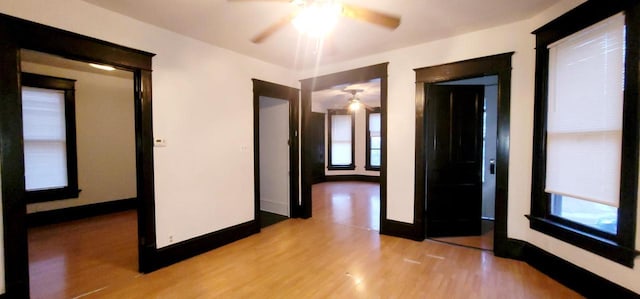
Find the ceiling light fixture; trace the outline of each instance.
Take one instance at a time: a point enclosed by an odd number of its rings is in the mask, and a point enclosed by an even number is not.
[[[350,95],[352,95],[350,99],[348,101],[348,110],[354,112],[360,109],[363,105],[363,104],[357,96],[357,93],[365,91],[362,89],[346,89],[342,91],[352,94]]]
[[[349,101],[349,107],[348,109],[353,112],[359,110],[362,104],[359,99],[355,98],[350,100]]]
[[[93,63],[89,63],[90,66],[95,68],[107,71],[114,71],[115,69],[114,67],[106,65],[95,64]]]
[[[302,9],[292,21],[295,28],[300,32],[317,38],[325,36],[327,34],[335,27],[342,12],[342,7],[339,3],[335,3],[332,1],[315,1],[309,4],[303,5]]]

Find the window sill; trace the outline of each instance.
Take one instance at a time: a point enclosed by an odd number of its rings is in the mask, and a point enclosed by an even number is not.
[[[355,170],[355,165],[331,165],[326,168],[329,170]]]
[[[69,199],[78,198],[81,190],[77,189],[67,188],[61,188],[57,189],[53,189],[33,191],[25,191],[25,198],[27,203],[34,203],[61,200]]]
[[[530,220],[530,228],[581,248],[630,268],[634,268],[634,260],[640,253],[632,248],[625,247],[613,241],[589,234],[581,231],[558,223],[548,219],[529,215],[524,215]]]
[[[380,167],[378,166],[365,166],[365,170],[372,171],[380,171]]]

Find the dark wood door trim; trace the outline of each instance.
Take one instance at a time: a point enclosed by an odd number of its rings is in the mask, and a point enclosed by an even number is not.
[[[290,218],[301,218],[301,208],[298,200],[299,196],[299,187],[298,183],[299,173],[299,167],[298,163],[299,151],[298,117],[299,113],[299,89],[268,82],[256,79],[252,79],[253,83],[253,108],[254,154],[254,188],[255,210],[255,220],[256,229],[260,230],[260,170],[259,109],[259,98],[262,96],[285,100],[289,102],[289,138],[290,142],[289,146],[290,184]]]
[[[380,77],[381,124],[381,134],[382,138],[381,153],[380,186],[380,232],[383,233],[393,234],[394,222],[387,218],[387,120],[387,87],[388,83],[387,74],[388,63],[382,63],[365,67],[331,74],[302,80],[301,81],[302,86],[301,93],[302,126],[301,131],[302,140],[301,191],[301,217],[308,218],[312,216],[312,211],[311,190],[313,182],[312,171],[312,157],[304,152],[313,145],[310,139],[306,137],[305,132],[310,131],[311,121],[311,108],[312,92],[325,89],[340,84],[362,82],[368,81]]]
[[[24,175],[20,89],[20,49],[35,50],[76,60],[112,65],[128,71],[132,71],[134,75],[134,86],[136,152],[138,213],[139,267],[141,272],[152,271],[156,245],[153,160],[151,61],[154,54],[125,47],[104,41],[6,15],[0,13],[0,84],[0,122],[2,177],[2,191],[6,294],[7,298],[29,298],[28,252],[26,218],[26,202],[24,198]]]
[[[508,195],[509,148],[510,126],[510,97],[511,75],[511,58],[514,52],[501,54],[423,68],[415,69],[416,75],[416,150],[414,204],[414,217],[413,234],[416,239],[424,239],[425,228],[424,224],[425,206],[426,155],[425,140],[425,104],[427,100],[424,91],[426,85],[442,82],[491,75],[498,75],[498,119],[496,157],[496,180],[494,252],[498,256],[507,256],[507,217]]]

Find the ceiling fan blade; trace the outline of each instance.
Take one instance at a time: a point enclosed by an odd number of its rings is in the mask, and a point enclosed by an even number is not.
[[[257,44],[261,43],[267,38],[273,34],[277,31],[289,24],[293,18],[297,15],[297,12],[282,18],[251,39],[252,42]]]
[[[343,15],[350,18],[367,22],[389,28],[394,29],[398,27],[400,23],[400,18],[395,16],[390,15],[378,12],[365,8],[348,4],[342,4],[343,8]]]

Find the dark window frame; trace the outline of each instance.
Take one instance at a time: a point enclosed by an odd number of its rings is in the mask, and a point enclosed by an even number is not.
[[[366,109],[366,129],[365,133],[366,137],[366,160],[365,169],[371,171],[380,171],[381,166],[375,166],[371,165],[371,135],[369,130],[370,128],[370,114],[378,113],[381,114],[381,110],[380,107],[376,107],[372,108]],[[379,150],[381,151],[381,145]]]
[[[638,83],[640,47],[640,4],[635,0],[613,2],[588,1],[533,32],[536,36],[536,70],[533,161],[531,215],[528,215],[531,228],[599,255],[628,267],[633,267],[635,257],[639,254],[635,249],[637,210],[638,160],[640,112],[638,102]],[[544,192],[544,187],[546,168],[546,133],[548,66],[549,53],[548,45],[620,12],[624,12],[626,25],[625,80],[623,107],[623,126],[620,197],[617,234],[613,235],[557,216],[552,215],[551,194]]]
[[[74,198],[78,198],[80,191],[78,185],[77,154],[76,128],[75,105],[75,84],[76,80],[22,72],[21,75],[21,82],[22,86],[29,87],[63,91],[64,92],[65,110],[66,153],[67,167],[67,187],[31,191],[25,190],[25,199],[27,203],[43,202]]]
[[[355,118],[353,113],[346,109],[327,109],[328,125],[328,143],[328,165],[327,170],[355,170]],[[351,164],[347,165],[332,165],[332,115],[350,115],[351,119]]]

